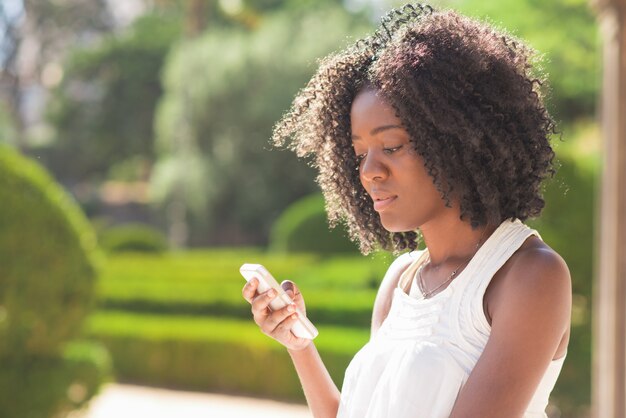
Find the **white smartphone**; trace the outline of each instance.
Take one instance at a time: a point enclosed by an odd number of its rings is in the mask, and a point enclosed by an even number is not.
[[[243,264],[240,268],[240,272],[245,279],[249,282],[253,278],[257,278],[259,284],[257,289],[258,293],[263,293],[274,288],[278,295],[269,304],[271,310],[274,311],[282,308],[294,302],[293,301],[269,272],[265,267],[259,264]],[[292,326],[291,331],[295,336],[309,339],[313,339],[318,335],[318,331],[315,327],[296,306],[296,311],[298,314],[298,321]]]

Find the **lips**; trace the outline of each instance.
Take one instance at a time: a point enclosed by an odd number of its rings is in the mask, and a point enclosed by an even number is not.
[[[379,211],[383,210],[393,203],[397,198],[397,196],[391,195],[389,196],[374,196],[372,197],[374,201],[374,210]]]

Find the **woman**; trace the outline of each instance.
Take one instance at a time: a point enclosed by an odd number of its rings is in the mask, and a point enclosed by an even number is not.
[[[292,306],[272,313],[267,307],[274,294],[257,294],[255,280],[244,286],[243,297],[252,304],[254,319],[262,331],[287,347],[303,386],[307,401],[315,417],[463,418],[546,417],[545,408],[565,358],[569,337],[571,302],[571,281],[565,261],[522,221],[539,215],[544,205],[540,191],[541,181],[554,174],[549,137],[555,127],[542,101],[540,79],[530,74],[533,51],[508,35],[450,11],[437,12],[428,7],[410,5],[389,14],[375,34],[324,60],[315,76],[296,98],[291,110],[277,126],[273,137],[279,145],[291,137],[290,147],[301,156],[314,156],[331,223],[344,221],[364,254],[379,247],[399,253],[408,249],[393,262],[382,281],[374,304],[370,341],[357,353],[346,371],[341,394],[332,381],[312,341],[296,337],[288,331],[295,321]],[[303,312],[305,301],[293,282],[286,281],[282,284]],[[417,245],[422,238],[427,249],[418,252]]]

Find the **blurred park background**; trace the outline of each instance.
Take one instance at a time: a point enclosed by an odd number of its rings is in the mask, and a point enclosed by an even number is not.
[[[308,315],[321,331],[316,345],[339,388],[349,360],[368,339],[371,310],[378,285],[393,257],[382,252],[363,258],[340,228],[329,232],[314,171],[288,151],[273,150],[268,141],[272,127],[316,69],[316,60],[371,31],[384,11],[402,3],[382,0],[0,0],[0,301],[0,416],[28,418],[66,416],[86,405],[103,382],[112,381],[168,388],[246,395],[300,403],[305,401],[286,350],[258,330],[240,293],[244,282],[237,269],[244,261],[264,264],[279,279],[294,279],[306,296]],[[430,3],[488,20],[524,39],[542,54],[541,69],[547,73],[552,88],[547,101],[563,135],[553,137],[560,171],[545,187],[546,207],[541,219],[528,222],[569,264],[573,281],[572,333],[566,362],[550,400],[549,417],[588,418],[591,395],[591,327],[595,198],[601,161],[599,128],[596,117],[600,85],[600,38],[595,18],[586,0],[441,0]]]

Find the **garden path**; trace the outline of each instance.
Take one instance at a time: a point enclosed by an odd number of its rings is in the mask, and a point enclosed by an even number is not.
[[[260,418],[313,418],[306,406],[282,403],[275,401],[226,395],[179,391],[122,384],[106,384],[98,396],[93,399],[87,412],[85,418],[133,418],[140,417],[163,418],[247,418],[251,417]]]

